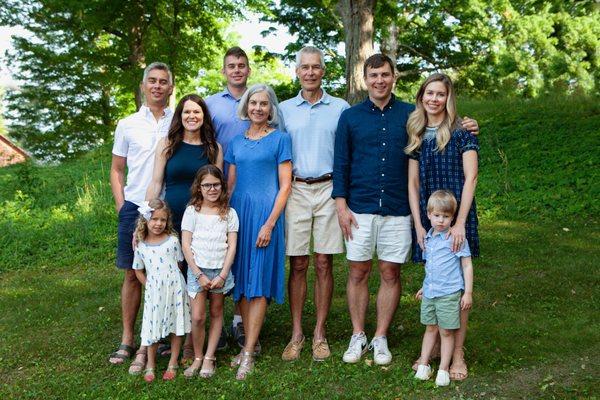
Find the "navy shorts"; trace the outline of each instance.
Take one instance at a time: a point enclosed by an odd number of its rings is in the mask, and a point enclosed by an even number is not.
[[[127,201],[126,200],[118,214],[118,238],[116,260],[117,267],[121,269],[132,269],[134,254],[132,243],[133,234],[139,214],[137,210],[139,206],[134,203]]]

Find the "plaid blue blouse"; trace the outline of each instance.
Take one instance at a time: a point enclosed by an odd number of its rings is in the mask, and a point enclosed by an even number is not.
[[[467,151],[479,151],[478,139],[466,130],[458,129],[453,131],[450,140],[442,153],[435,150],[437,143],[434,135],[425,135],[420,151],[409,156],[419,161],[420,203],[420,216],[423,227],[428,231],[431,227],[430,221],[427,217],[427,202],[430,196],[434,191],[443,189],[451,191],[456,197],[459,210],[460,206],[460,201],[465,180],[462,159],[462,154]],[[473,200],[465,225],[465,233],[470,246],[471,254],[474,258],[479,256],[478,221],[477,219],[475,198]],[[422,252],[416,240],[413,240],[413,262],[423,262]]]

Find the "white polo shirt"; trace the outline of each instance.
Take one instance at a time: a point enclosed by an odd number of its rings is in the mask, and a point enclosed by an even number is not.
[[[148,106],[141,106],[139,111],[119,121],[116,129],[112,153],[117,156],[125,157],[127,164],[127,179],[124,194],[125,200],[140,205],[144,201],[146,192],[152,177],[155,152],[158,140],[167,136],[173,115],[172,109],[165,108],[163,116],[157,122]]]

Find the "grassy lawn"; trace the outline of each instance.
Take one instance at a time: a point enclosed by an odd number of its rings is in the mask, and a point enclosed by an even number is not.
[[[333,353],[331,360],[316,364],[310,356],[310,346],[305,347],[300,360],[287,364],[279,358],[292,330],[287,304],[270,306],[262,334],[263,354],[258,360],[256,372],[245,382],[235,382],[235,370],[227,365],[237,348],[218,353],[218,369],[214,379],[186,381],[180,375],[175,382],[147,384],[139,377],[129,377],[126,366],[110,366],[107,361],[120,336],[119,290],[122,276],[114,267],[115,218],[108,184],[109,146],[88,157],[56,167],[17,166],[0,171],[0,378],[0,398],[30,399],[79,398],[248,398],[252,399],[475,398],[598,398],[600,335],[598,305],[600,276],[598,266],[600,231],[598,227],[598,156],[600,112],[596,102],[570,99],[568,106],[550,100],[465,103],[462,108],[479,120],[483,130],[480,181],[477,196],[480,209],[482,256],[475,262],[475,292],[466,355],[470,371],[469,379],[442,389],[413,380],[410,366],[418,354],[423,328],[419,322],[419,306],[412,296],[424,278],[421,266],[407,264],[403,271],[404,294],[388,338],[394,359],[386,368],[372,365],[370,356],[357,365],[347,365],[340,361],[352,331],[345,300],[346,262],[340,255],[335,262],[335,292],[327,330]],[[369,339],[374,330],[374,304],[379,277],[373,273],[367,332]],[[305,309],[304,330],[310,334],[314,325],[314,305],[310,299]],[[166,368],[166,358],[159,362],[160,371]],[[226,320],[230,321],[231,307],[229,303]]]

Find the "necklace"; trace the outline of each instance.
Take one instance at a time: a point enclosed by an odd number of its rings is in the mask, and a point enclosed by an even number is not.
[[[250,129],[247,130],[245,134],[244,141],[244,145],[249,148],[252,149],[259,145],[261,141],[261,139],[268,135],[270,133],[267,126],[263,128],[259,129],[257,133],[251,136]]]
[[[259,140],[266,136],[269,132],[268,127],[263,127],[265,128],[261,128],[255,133],[251,133],[249,128],[245,133],[245,137],[250,140]]]

